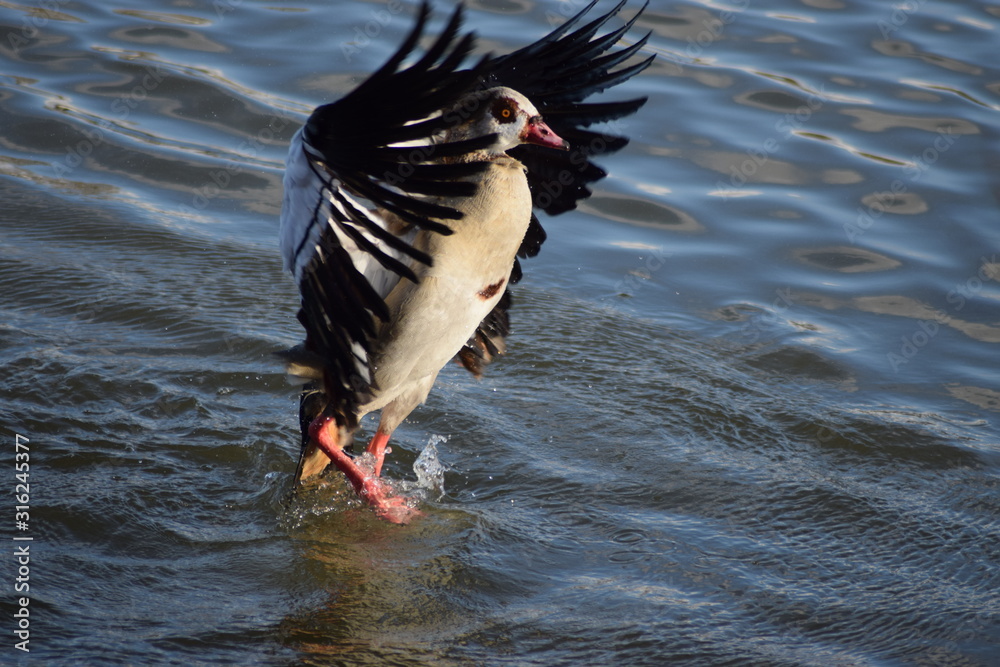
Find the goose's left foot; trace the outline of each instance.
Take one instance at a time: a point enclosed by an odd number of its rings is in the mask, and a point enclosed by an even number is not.
[[[405,498],[392,495],[392,488],[377,476],[381,466],[381,458],[376,456],[376,473],[371,474],[362,469],[354,460],[344,452],[340,438],[340,430],[335,420],[324,415],[315,419],[310,426],[310,435],[313,440],[326,454],[340,471],[345,475],[359,497],[370,505],[379,517],[396,524],[405,524],[422,515],[420,511],[410,506]],[[384,451],[384,440],[382,446]]]

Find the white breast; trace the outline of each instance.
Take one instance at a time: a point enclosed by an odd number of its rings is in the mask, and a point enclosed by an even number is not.
[[[455,202],[465,215],[462,220],[450,224],[456,232],[448,237],[424,232],[417,235],[416,244],[431,253],[435,263],[419,272],[422,281],[416,285],[404,280],[388,295],[387,302],[394,317],[379,334],[381,346],[372,359],[376,382],[380,389],[367,411],[379,409],[408,387],[437,372],[455,356],[501,297],[512,267],[515,255],[530,221],[531,209],[530,195],[523,168],[518,161],[504,157],[482,175],[481,187],[474,197]],[[493,294],[485,297],[480,293],[487,287],[499,283]]]

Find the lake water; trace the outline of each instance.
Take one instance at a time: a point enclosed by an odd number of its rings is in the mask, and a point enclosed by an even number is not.
[[[299,341],[296,287],[282,270],[276,239],[286,145],[311,108],[345,93],[392,52],[411,25],[414,3],[220,0],[81,2],[29,0],[0,6],[0,374],[6,508],[0,663],[29,665],[996,665],[1000,657],[1000,5],[969,2],[835,0],[698,2],[653,0],[633,35],[648,31],[656,63],[610,97],[650,96],[644,110],[621,123],[632,144],[600,162],[611,174],[577,211],[546,221],[549,239],[517,287],[509,355],[477,383],[459,366],[446,368],[429,400],[397,432],[387,474],[412,481],[414,458],[431,443],[446,469],[443,496],[426,499],[423,519],[406,528],[379,522],[339,482],[288,503],[298,447],[297,395],[270,354]],[[479,49],[505,52],[537,39],[582,2],[471,1],[466,24],[479,32]],[[30,547],[30,654],[15,649],[17,548]],[[17,437],[30,453],[30,521],[14,527]],[[440,2],[431,33],[447,13]]]

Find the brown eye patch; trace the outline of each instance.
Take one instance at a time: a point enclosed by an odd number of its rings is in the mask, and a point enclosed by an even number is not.
[[[499,98],[493,102],[490,111],[494,118],[501,123],[509,123],[514,121],[516,116],[514,103],[508,98]]]

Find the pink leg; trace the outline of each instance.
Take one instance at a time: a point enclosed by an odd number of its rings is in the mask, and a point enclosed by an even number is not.
[[[310,436],[347,478],[360,498],[372,506],[378,516],[394,523],[403,524],[422,513],[408,506],[403,498],[390,496],[388,487],[377,476],[370,476],[363,470],[343,451],[339,438],[339,429],[335,421],[329,417],[321,416],[314,420],[310,426]]]
[[[375,465],[374,469],[376,477],[380,476],[385,454],[387,444],[391,434],[377,430],[376,434],[374,435],[367,448],[367,451],[372,454],[375,460]]]

